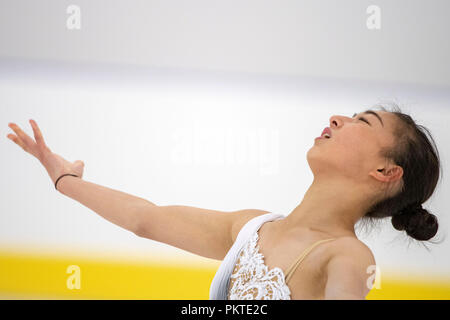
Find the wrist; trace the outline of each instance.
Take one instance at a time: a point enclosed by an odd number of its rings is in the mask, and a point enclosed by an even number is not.
[[[58,177],[55,181],[55,183],[54,185],[56,190],[61,192],[61,187],[64,183],[62,182],[64,181],[70,178],[70,177],[79,178],[79,176],[75,174],[70,173],[66,173],[59,176]]]

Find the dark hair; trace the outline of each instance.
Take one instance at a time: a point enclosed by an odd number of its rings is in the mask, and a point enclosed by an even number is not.
[[[362,220],[371,220],[389,217],[395,229],[402,231],[414,239],[421,241],[427,241],[436,235],[438,228],[438,221],[435,215],[431,213],[420,205],[431,197],[437,185],[441,172],[440,157],[434,140],[428,129],[418,124],[408,115],[402,112],[399,106],[394,103],[389,103],[393,107],[389,110],[379,104],[374,106],[395,115],[398,123],[393,132],[395,140],[395,147],[383,148],[380,152],[381,156],[392,161],[403,169],[403,174],[399,190],[392,196],[391,185],[387,186],[384,198],[372,205]]]

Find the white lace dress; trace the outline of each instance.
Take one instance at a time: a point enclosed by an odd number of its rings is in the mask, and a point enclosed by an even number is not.
[[[240,255],[230,279],[230,288],[228,296],[228,300],[290,300],[291,291],[285,282],[285,276],[281,268],[275,267],[269,270],[264,261],[264,257],[259,251],[259,246],[257,246],[258,237],[258,231],[255,231],[253,235],[245,245]]]
[[[212,282],[210,289],[210,300],[260,299],[262,300],[277,299],[290,300],[290,291],[288,287],[285,283],[285,278],[282,270],[276,267],[270,270],[264,263],[264,257],[259,251],[257,244],[258,236],[257,232],[262,224],[268,221],[283,219],[283,215],[271,213],[267,213],[251,219],[243,226],[236,239],[236,240],[219,267]]]

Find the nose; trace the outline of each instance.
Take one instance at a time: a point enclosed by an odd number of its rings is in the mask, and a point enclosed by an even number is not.
[[[333,115],[330,119],[330,128],[335,129],[337,129],[343,126],[345,122],[349,122],[353,121],[353,119],[349,117],[336,115]]]
[[[343,119],[342,121],[341,116],[337,116],[335,115],[330,118],[330,128],[337,128],[341,126],[343,122]]]

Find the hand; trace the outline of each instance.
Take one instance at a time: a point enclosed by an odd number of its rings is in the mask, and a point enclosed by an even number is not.
[[[14,123],[9,123],[8,126],[17,134],[8,134],[7,137],[22,148],[25,151],[38,159],[45,168],[54,184],[60,175],[67,173],[75,174],[80,178],[82,178],[84,166],[83,162],[79,160],[72,163],[66,160],[60,156],[52,152],[45,143],[43,136],[37,124],[34,120],[29,120],[34,133],[35,141],[23,131],[19,126]]]

